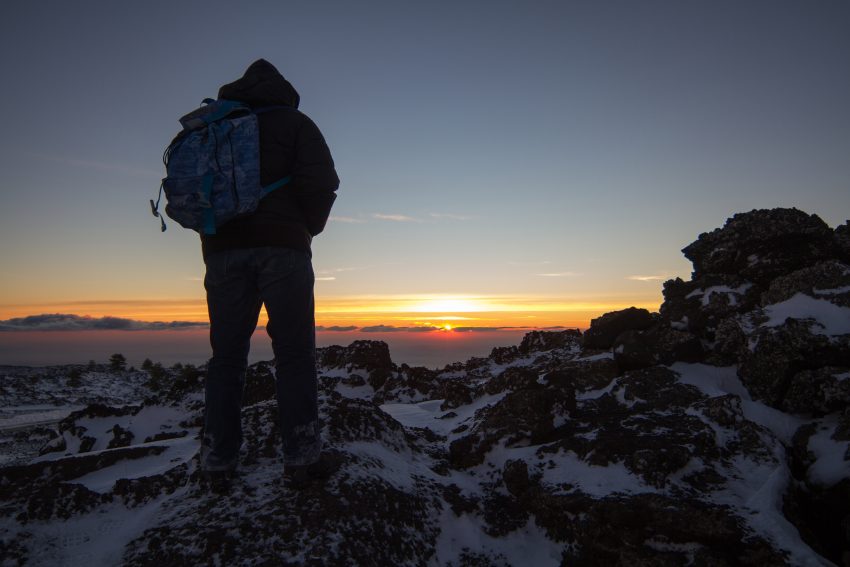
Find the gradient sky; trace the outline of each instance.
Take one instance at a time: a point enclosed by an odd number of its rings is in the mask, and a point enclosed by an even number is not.
[[[680,249],[736,212],[781,206],[802,208],[836,227],[850,217],[850,3],[839,1],[732,1],[233,2],[143,1],[4,1],[0,21],[3,125],[0,129],[0,319],[43,313],[120,316],[144,320],[204,320],[203,267],[197,236],[172,222],[164,235],[147,207],[164,174],[160,154],[180,126],[176,121],[261,56],[276,65],[301,93],[302,108],[321,128],[332,151],[342,183],[329,227],[314,243],[319,325],[585,326],[591,316],[630,305],[658,307],[662,280],[691,273]]]

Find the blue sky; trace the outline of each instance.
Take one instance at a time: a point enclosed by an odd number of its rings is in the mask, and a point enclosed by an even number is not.
[[[0,258],[0,318],[58,311],[83,315],[178,319],[203,318],[202,264],[196,235],[175,225],[162,235],[147,206],[163,174],[160,154],[178,128],[177,119],[261,57],[272,61],[302,94],[302,109],[319,124],[333,152],[342,183],[330,226],[313,244],[319,305],[356,304],[366,307],[352,315],[320,314],[319,323],[413,324],[416,318],[387,320],[396,302],[459,298],[454,306],[480,298],[503,305],[552,304],[544,323],[575,324],[566,305],[585,303],[581,316],[628,304],[658,304],[661,280],[691,271],[679,250],[738,211],[791,205],[819,215],[834,227],[850,214],[850,3],[834,1],[462,2],[4,2],[0,34],[4,126],[0,132]],[[423,322],[437,321],[421,308]],[[518,322],[501,314],[502,325]]]

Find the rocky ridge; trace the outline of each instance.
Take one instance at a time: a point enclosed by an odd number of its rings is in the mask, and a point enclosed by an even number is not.
[[[692,279],[666,281],[659,314],[633,308],[599,317],[587,331],[531,332],[517,345],[437,371],[393,363],[386,343],[367,341],[319,350],[321,414],[326,445],[341,467],[329,480],[293,490],[284,487],[275,421],[273,366],[267,362],[252,365],[247,375],[243,427],[246,432],[239,477],[228,494],[211,493],[199,482],[196,455],[202,412],[202,370],[196,376],[173,372],[148,387],[145,400],[127,406],[91,405],[59,422],[56,436],[32,462],[0,469],[0,552],[8,564],[92,564],[365,565],[850,565],[850,250],[847,223],[834,231],[814,216],[790,208],[737,214],[721,228],[701,236],[683,252],[695,264]]]

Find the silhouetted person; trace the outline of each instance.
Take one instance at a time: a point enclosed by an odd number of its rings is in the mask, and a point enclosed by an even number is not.
[[[318,417],[313,284],[314,276],[311,261],[311,239],[324,230],[339,183],[330,152],[317,126],[298,109],[300,96],[271,63],[261,59],[253,63],[241,78],[220,88],[218,98],[243,102],[255,109],[266,108],[259,116],[261,184],[266,185],[290,175],[291,182],[262,199],[255,212],[222,225],[215,235],[201,235],[206,271],[205,284],[209,313],[212,356],[208,366],[202,468],[210,476],[227,476],[236,469],[242,437],[240,412],[251,337],[256,327],[261,307],[264,303],[269,317],[268,330],[276,361],[276,389],[286,475],[308,470],[319,461],[322,447]]]

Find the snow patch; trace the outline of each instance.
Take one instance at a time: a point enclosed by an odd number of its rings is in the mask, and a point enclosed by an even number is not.
[[[765,307],[765,312],[769,319],[764,325],[768,327],[774,327],[784,324],[787,319],[813,319],[821,329],[813,328],[813,332],[830,336],[841,335],[850,333],[850,308],[842,307],[827,300],[817,299],[802,293],[797,293],[788,300]]]

